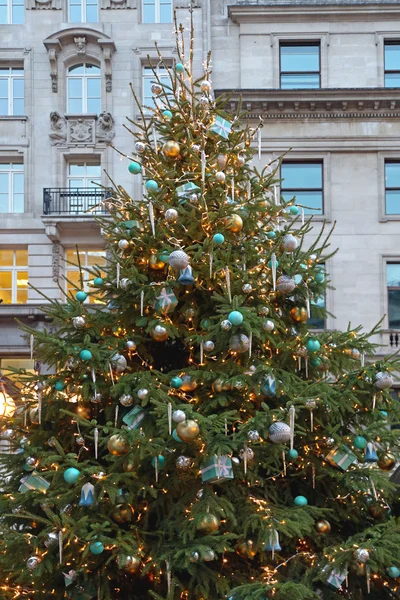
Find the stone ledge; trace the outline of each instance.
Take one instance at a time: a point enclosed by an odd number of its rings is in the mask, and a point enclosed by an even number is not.
[[[351,2],[307,3],[303,1],[297,2],[293,1],[289,3],[269,2],[252,3],[248,1],[238,4],[228,4],[228,14],[234,23],[277,22],[308,21],[355,21],[360,20],[364,21],[389,20],[398,21],[400,13],[400,6],[396,0],[389,2],[383,2],[375,1],[371,4],[366,2],[359,3]]]
[[[25,305],[17,304],[0,304],[0,319],[7,319],[11,317],[20,318],[26,318],[34,320],[45,319],[46,317],[43,313],[40,307],[44,302],[39,303],[41,304],[23,304]]]

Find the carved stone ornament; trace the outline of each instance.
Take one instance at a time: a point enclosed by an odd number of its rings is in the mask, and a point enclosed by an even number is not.
[[[66,118],[56,111],[50,112],[50,130],[49,134],[50,140],[52,145],[62,145],[66,143],[67,135],[67,123]]]
[[[114,120],[111,114],[107,112],[102,112],[99,116],[96,125],[96,142],[101,142],[110,143],[113,138],[115,134],[114,127]]]
[[[89,142],[87,143],[93,142],[93,121],[82,118],[83,119],[76,119],[68,121],[69,128],[68,129],[68,141],[78,143]]]
[[[75,37],[74,40],[75,46],[76,44],[77,53],[80,54],[85,54],[87,41],[86,37]]]
[[[52,277],[53,281],[58,282],[60,275],[60,250],[61,248],[59,243],[57,242],[53,242],[52,249]]]
[[[137,7],[137,0],[102,0],[101,3],[101,8],[104,9],[136,9]]]
[[[94,115],[69,115],[65,116],[56,111],[50,112],[50,127],[49,136],[51,144],[55,146],[68,146],[95,145],[96,143],[105,144],[109,144],[115,135],[114,120],[111,114],[107,112],[103,112],[97,117]]]
[[[61,4],[61,0],[28,0],[26,5],[27,9],[36,10],[61,10],[62,6]]]

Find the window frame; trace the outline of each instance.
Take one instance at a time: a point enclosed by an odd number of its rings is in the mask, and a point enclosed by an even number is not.
[[[392,158],[385,158],[384,161],[384,213],[386,217],[394,217],[400,220],[400,205],[399,207],[399,211],[395,213],[387,213],[387,191],[398,191],[400,196],[400,187],[388,187],[387,184],[386,166],[389,164],[398,164],[400,169],[400,159]]]
[[[96,0],[96,20],[94,21],[87,19],[87,7],[88,3],[87,0],[79,0],[81,8],[81,21],[71,21],[71,0],[68,0],[68,22],[73,24],[82,23],[99,23],[99,2],[100,1]]]
[[[286,91],[300,89],[302,90],[307,89],[307,90],[314,89],[321,89],[322,85],[321,84],[322,80],[321,71],[321,41],[311,40],[310,41],[304,40],[279,40],[279,89]],[[281,47],[300,47],[302,46],[311,46],[318,47],[319,51],[318,54],[318,71],[282,71],[282,62]],[[319,84],[318,87],[306,88],[282,88],[282,75],[295,75],[300,73],[306,75],[313,75],[318,74],[318,80]]]
[[[25,211],[25,176],[24,163],[21,161],[6,160],[0,157],[0,174],[4,173],[8,174],[8,211],[0,212],[0,215],[11,214],[23,214]],[[23,178],[23,211],[14,211],[14,185],[15,187],[14,178],[14,174],[21,174],[22,172]],[[9,167],[9,169],[1,170],[1,164],[7,164]],[[23,169],[13,169],[11,165],[21,165]]]
[[[400,331],[400,325],[398,329],[397,328],[391,327],[389,319],[389,290],[400,290],[400,286],[389,286],[387,279],[387,266],[390,264],[396,264],[400,265],[400,256],[395,257],[384,257],[384,269],[383,269],[385,288],[385,305],[386,309],[385,312],[387,321],[387,325],[388,331],[393,331],[397,332]]]
[[[383,87],[386,89],[398,89],[400,86],[386,86],[386,74],[398,74],[400,79],[400,69],[390,70],[386,69],[386,46],[392,46],[396,45],[400,47],[400,39],[384,39],[383,42]]]
[[[90,62],[90,58],[89,61],[78,62],[68,65],[66,76],[66,92],[67,114],[100,114],[102,110],[103,99],[102,96],[102,70],[101,65],[94,62]],[[77,112],[70,109],[69,80],[82,79],[82,84],[81,88],[82,112]],[[88,103],[87,84],[90,79],[99,79],[99,98],[100,104],[98,113],[93,113],[88,111]],[[97,74],[86,74],[86,65],[96,66],[100,72]],[[82,65],[85,68],[83,73],[70,74],[70,70],[75,68]]]
[[[91,276],[89,272],[84,270],[94,265],[88,265],[88,253],[93,252],[104,252],[105,261],[107,264],[107,252],[105,248],[102,249],[98,247],[88,248],[82,249],[80,248],[64,247],[64,264],[65,286],[65,292],[68,298],[71,293],[74,294],[74,287],[69,288],[68,276],[68,272],[79,273],[79,267],[68,262],[68,251],[72,250],[80,255],[84,252],[85,258],[85,263],[81,262],[83,278],[83,290],[87,293],[94,289],[90,287]],[[89,297],[84,302],[89,304],[93,304],[96,302],[90,302],[91,298]]]
[[[0,74],[0,80],[7,80],[7,113],[1,116],[24,116],[25,112],[25,86],[24,67],[17,65],[7,65],[2,66],[0,63],[0,69],[4,70],[8,69],[9,73],[6,75]],[[23,103],[23,111],[20,113],[14,111],[14,103],[16,99],[21,99],[14,96],[14,80],[22,80],[24,85],[24,93],[22,97]],[[22,71],[22,75],[17,75],[13,74],[13,69],[18,69]]]
[[[29,282],[29,271],[28,264],[24,265],[16,266],[16,252],[20,250],[26,250],[28,253],[28,247],[6,248],[1,248],[4,250],[13,252],[13,265],[9,266],[4,266],[0,265],[0,273],[11,273],[11,297],[12,301],[9,303],[4,303],[5,306],[13,305],[15,304],[26,305],[28,302],[28,294],[25,302],[18,303],[18,293],[17,276],[18,272],[22,271],[26,271],[28,275],[28,284]],[[28,286],[27,293],[29,289]],[[1,295],[1,289],[0,292]]]
[[[12,24],[17,25],[23,25],[25,21],[24,17],[25,15],[25,8],[24,1],[22,0],[21,2],[17,3],[13,0],[6,0],[5,2],[7,18],[5,23],[0,23],[0,25],[8,25]],[[14,22],[13,14],[15,6],[19,6],[22,7],[22,22]]]
[[[144,19],[145,9],[144,11],[145,4],[145,0],[141,0],[142,24],[148,25],[155,24],[161,24],[161,25],[165,24],[167,25],[173,23],[173,0],[154,0],[155,12],[155,21],[145,21]],[[170,4],[170,21],[160,21],[160,14],[161,12],[160,8],[162,4]]]
[[[325,158],[309,158],[305,159],[295,157],[297,158],[283,160],[280,166],[280,179],[282,179],[280,183],[280,196],[284,193],[291,193],[294,197],[296,192],[300,191],[309,192],[322,191],[322,211],[315,213],[305,213],[305,217],[321,218],[327,220],[326,210],[325,187],[326,189],[325,175],[326,175],[324,166],[325,162]],[[321,164],[321,178],[322,188],[285,188],[282,176],[282,164]]]
[[[145,81],[155,81],[155,77],[153,71],[149,65],[144,64],[142,67],[142,104],[143,110],[145,115],[149,115],[152,113],[148,109],[154,108],[151,106],[147,106],[146,102],[145,87]],[[161,67],[158,74],[161,81],[163,80],[164,75],[162,71],[165,67]],[[165,71],[165,77],[169,85],[171,82],[166,70]],[[158,108],[157,102],[157,98],[155,98],[154,109]],[[159,99],[161,105],[163,100]],[[146,71],[148,72],[146,75]]]

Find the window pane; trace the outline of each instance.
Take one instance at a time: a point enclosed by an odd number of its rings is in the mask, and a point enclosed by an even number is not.
[[[68,112],[72,114],[80,114],[83,112],[82,107],[82,100],[80,99],[69,99],[68,108]]]
[[[0,192],[0,213],[5,213],[9,212],[9,198],[8,194],[1,193],[1,190]]]
[[[316,329],[325,329],[325,320],[322,312],[324,308],[325,302],[323,297],[322,297],[316,301],[310,301],[310,309],[311,313],[310,317],[307,321],[307,325],[311,328]]]
[[[28,250],[26,249],[19,249],[21,250],[16,250],[16,266],[27,266],[28,264]]]
[[[13,78],[13,97],[16,98],[23,98],[24,96],[24,79],[22,78]]]
[[[65,256],[67,261],[72,262],[75,264],[77,263],[77,254],[76,250],[71,249],[67,249],[66,251],[66,255]]]
[[[74,179],[69,179],[69,188],[83,188],[84,186],[84,181],[83,177],[82,179],[72,178]]]
[[[0,285],[0,298],[3,302],[5,304],[11,304],[12,302],[12,293],[11,289],[7,290],[6,289],[2,289]]]
[[[91,113],[98,114],[101,112],[101,103],[100,98],[88,98],[87,103],[87,113]]]
[[[101,177],[101,166],[99,165],[92,165],[88,164],[86,168],[87,170],[87,175],[93,177]]]
[[[387,286],[390,287],[400,287],[400,263],[387,263],[386,268],[386,276]]]
[[[69,174],[73,176],[83,176],[85,171],[85,168],[83,163],[79,164],[71,163],[69,163]]]
[[[0,267],[9,267],[13,266],[14,254],[13,250],[7,250],[4,249],[0,250]]]
[[[390,215],[393,214],[400,214],[400,190],[396,191],[397,190],[386,190],[386,214]]]
[[[385,70],[400,70],[400,44],[385,44]]]
[[[14,193],[18,193],[19,194],[24,192],[24,175],[25,174],[16,172],[17,173],[13,173],[13,185]]]
[[[320,88],[319,75],[315,74],[303,74],[295,75],[297,74],[290,75],[281,75],[281,89],[313,89]]]
[[[98,15],[97,4],[91,5],[93,4],[87,4],[86,9],[86,22],[93,22],[93,23],[98,21]]]
[[[171,4],[169,1],[168,3],[164,3],[160,4],[160,22],[163,23],[168,23],[172,22],[172,15]]]
[[[82,79],[81,77],[73,78],[72,77],[68,79],[68,93],[70,98],[82,98]]]
[[[28,272],[26,271],[17,271],[17,288],[27,289],[28,287]]]
[[[388,290],[388,310],[389,328],[400,329],[400,290]]]
[[[12,11],[12,20],[13,24],[23,24],[24,22],[24,6],[18,5],[13,4]]]
[[[77,64],[79,65],[75,65],[69,68],[69,73],[79,74],[83,74],[84,70],[84,65],[82,64]]]
[[[0,289],[11,289],[12,287],[12,272],[0,271]]]
[[[8,78],[4,77],[0,78],[0,98],[8,98]]]
[[[80,274],[79,270],[67,270],[66,275],[67,279],[69,280],[67,283],[67,290],[71,290],[75,289],[74,285],[78,288],[82,287],[81,286],[80,279]]]
[[[323,194],[320,190],[315,192],[311,191],[303,192],[305,191],[294,191],[288,192],[282,191],[282,196],[285,201],[289,201],[295,196],[296,198],[295,203],[300,206],[304,207],[304,214],[310,214],[323,215]]]
[[[24,113],[24,99],[22,98],[20,99],[14,99],[13,102],[13,114],[16,115],[23,115]]]
[[[4,4],[0,3],[0,24],[7,24],[8,22],[7,17],[8,19],[7,10],[7,6]]]
[[[97,78],[88,78],[87,81],[87,93],[88,97],[93,98],[99,98],[101,94],[101,89],[100,78],[95,77]]]
[[[396,163],[391,163],[387,162],[385,165],[385,170],[386,188],[400,188],[400,162]]]
[[[6,98],[0,98],[0,114],[3,115],[8,115],[9,110],[8,105],[8,99]]]
[[[14,194],[13,204],[13,208],[12,212],[17,213],[23,213],[24,211],[24,195],[22,194]]]
[[[291,46],[281,45],[281,72],[319,72],[319,46],[316,45],[310,46],[301,45],[297,46]]]
[[[89,74],[97,74],[101,72],[100,67],[96,65],[90,64],[86,64],[86,72]]]
[[[103,250],[89,250],[87,253],[87,265],[90,266],[98,265],[99,266],[104,266],[106,263],[105,255],[105,251]]]
[[[400,87],[400,73],[386,73],[385,76],[385,87],[391,88],[395,88]]]
[[[322,163],[294,163],[284,162],[281,167],[282,189],[322,189]]]
[[[151,5],[145,4],[143,7],[143,23],[155,23],[155,4]]]

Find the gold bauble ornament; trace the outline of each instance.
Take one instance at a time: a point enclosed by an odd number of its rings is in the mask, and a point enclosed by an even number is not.
[[[179,156],[180,152],[180,148],[179,144],[175,141],[174,140],[170,140],[166,142],[165,142],[162,148],[162,151],[164,155],[168,158],[176,158]]]
[[[192,420],[185,420],[178,424],[176,428],[176,432],[178,436],[181,440],[185,442],[189,442],[195,440],[198,436],[200,431],[199,426],[196,421]]]
[[[128,443],[122,435],[118,434],[115,434],[110,437],[107,444],[107,447],[110,453],[116,456],[122,456],[128,452],[130,448]]]
[[[264,200],[257,202],[256,207],[258,211],[264,213],[269,211],[270,207],[270,205],[268,201]]]
[[[163,342],[167,340],[169,336],[168,332],[166,328],[160,325],[156,325],[151,331],[150,334],[153,339],[158,342]]]
[[[139,557],[135,555],[130,555],[122,554],[117,557],[117,564],[120,569],[128,573],[133,574],[135,573],[140,569],[141,561]]]
[[[132,521],[134,510],[132,506],[126,503],[120,504],[114,507],[113,511],[112,511],[111,515],[114,521],[120,524],[130,522]]]
[[[291,317],[293,321],[298,322],[305,323],[308,319],[308,313],[305,307],[296,307],[298,306],[294,307],[290,310],[290,317]]]
[[[181,376],[182,382],[180,389],[185,392],[189,392],[194,391],[197,387],[197,383],[193,377],[185,374]]]
[[[165,267],[165,263],[160,260],[156,254],[151,255],[151,256],[149,260],[149,268],[156,271],[163,270]]]
[[[238,215],[236,213],[225,218],[225,225],[231,232],[236,233],[240,232],[243,226],[243,222],[242,218]]]
[[[204,516],[200,522],[197,527],[198,531],[199,531],[205,535],[215,532],[218,530],[220,523],[219,518],[214,515],[209,513]]]
[[[373,503],[369,508],[369,513],[373,518],[377,520],[381,520],[385,519],[388,515],[389,509],[390,511],[389,506],[378,503]]]
[[[135,467],[135,466],[134,462],[130,459],[127,459],[122,462],[122,468],[124,472],[130,472],[134,471]]]
[[[397,462],[396,459],[391,453],[387,452],[379,457],[377,464],[380,469],[384,471],[388,471],[392,470],[395,466]]]
[[[254,544],[252,540],[241,540],[236,546],[236,553],[245,558],[252,558],[256,555],[256,551],[254,548]]]
[[[326,520],[324,519],[320,519],[322,520],[318,520],[315,524],[315,528],[318,534],[329,534],[331,531],[331,527],[330,523]]]

